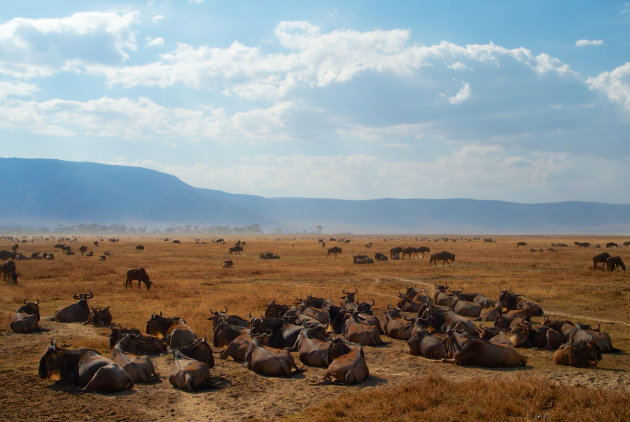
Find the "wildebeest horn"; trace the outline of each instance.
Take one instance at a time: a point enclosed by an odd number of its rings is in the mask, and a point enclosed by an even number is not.
[[[160,315],[158,316],[162,317],[162,311],[160,311]]]
[[[24,304],[28,303],[27,302],[27,298],[24,299]]]
[[[214,314],[214,312],[212,308],[210,306],[210,313],[213,314]]]
[[[252,317],[252,314],[250,310],[249,315],[250,321]]]
[[[375,302],[374,299],[371,300],[372,304],[371,302],[370,306],[374,306]]]
[[[38,305],[40,301],[39,298],[36,298],[36,305]]]
[[[80,298],[76,293],[76,291],[73,295],[73,298],[76,299],[80,299]]]
[[[414,319],[415,318],[409,319],[406,318],[406,317],[408,313],[407,311],[403,316],[403,319],[407,321],[413,321]]]
[[[224,313],[226,313],[227,315],[228,311],[228,310],[226,306],[224,304]]]
[[[89,290],[90,294],[89,292],[89,296],[87,295],[86,294],[86,298],[93,298],[94,294],[90,291],[92,290]]]
[[[346,292],[345,289],[342,289],[342,293],[344,294],[348,294],[350,292]]]

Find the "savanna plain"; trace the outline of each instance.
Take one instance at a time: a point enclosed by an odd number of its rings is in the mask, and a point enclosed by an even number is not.
[[[615,236],[492,236],[492,242],[470,236],[400,235],[342,236],[350,242],[330,241],[329,235],[225,236],[225,244],[214,243],[212,237],[177,237],[179,244],[156,237],[120,237],[117,243],[108,242],[108,236],[72,236],[65,243],[78,253],[67,257],[54,248],[58,237],[20,236],[19,251],[28,257],[33,252],[55,252],[55,260],[16,260],[20,285],[0,284],[0,420],[187,420],[191,421],[254,420],[528,420],[630,420],[630,272],[594,270],[591,257],[605,251],[630,263],[630,247],[621,247],[626,238]],[[213,338],[210,309],[228,309],[229,314],[260,316],[269,302],[292,304],[309,294],[341,302],[342,290],[356,289],[358,301],[374,300],[374,314],[382,318],[388,304],[395,304],[406,287],[424,288],[431,296],[437,283],[469,293],[479,292],[495,300],[506,287],[540,304],[548,317],[600,325],[621,353],[605,354],[596,368],[574,368],[554,365],[552,350],[518,349],[528,357],[527,366],[510,369],[490,369],[438,363],[408,353],[407,342],[382,336],[385,346],[363,348],[371,376],[365,382],[352,386],[320,382],[326,369],[307,367],[305,371],[288,378],[261,377],[235,361],[217,359],[219,350],[214,348],[213,388],[191,393],[173,388],[166,378],[174,358],[167,354],[152,359],[162,378],[160,383],[136,384],[131,391],[114,394],[99,394],[71,391],[37,376],[38,362],[52,338],[65,347],[89,347],[109,357],[109,329],[47,320],[57,308],[76,302],[72,294],[93,292],[90,306],[110,308],[114,323],[143,330],[152,313],[183,317],[199,337]],[[430,246],[432,253],[447,250],[457,256],[452,266],[430,265],[428,256],[362,265],[353,264],[352,255],[386,253],[395,246]],[[25,298],[40,300],[41,331],[31,334],[13,334],[8,325]],[[144,266],[154,283],[150,291],[124,288],[127,269]],[[238,240],[245,241],[243,253],[229,257],[228,248]],[[337,258],[327,258],[326,250],[335,245],[344,250]],[[270,251],[280,256],[279,260],[261,260],[258,253]],[[576,247],[575,240],[601,245],[601,249]],[[80,256],[78,249],[85,244],[95,256]],[[10,250],[13,241],[0,238],[0,249]],[[234,261],[234,268],[222,268],[225,259]],[[620,247],[605,249],[608,242],[617,242]],[[104,261],[98,259],[106,251],[110,253]],[[144,251],[136,251],[137,244],[144,244]],[[543,317],[533,317],[534,323],[540,323]],[[563,242],[567,247],[551,246]],[[528,245],[516,247],[521,240]],[[324,248],[318,239],[327,241]]]

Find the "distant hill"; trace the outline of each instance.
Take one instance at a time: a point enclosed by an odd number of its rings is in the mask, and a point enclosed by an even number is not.
[[[161,227],[172,225],[260,225],[268,232],[280,227],[284,231],[316,231],[316,226],[323,226],[325,232],[382,233],[537,233],[584,233],[623,234],[630,233],[630,205],[578,202],[530,204],[468,199],[395,199],[349,200],[293,198],[267,198],[192,187],[171,175],[143,168],[43,159],[0,158],[0,180],[4,181],[0,201],[0,223],[54,227],[59,224],[118,224]]]

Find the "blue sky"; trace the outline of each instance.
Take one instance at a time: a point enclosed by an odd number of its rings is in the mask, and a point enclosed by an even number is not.
[[[273,197],[290,196],[354,199],[384,198],[473,198],[535,203],[573,200],[626,203],[630,197],[630,3],[610,1],[483,1],[312,2],[155,0],[146,2],[96,1],[29,1],[4,3],[0,11],[0,155],[7,157],[44,158],[141,166],[170,173],[194,186]]]

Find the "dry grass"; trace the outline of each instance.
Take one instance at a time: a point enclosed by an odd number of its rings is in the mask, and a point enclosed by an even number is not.
[[[206,236],[204,245],[182,237],[180,246],[154,238],[124,238],[114,244],[103,241],[98,249],[91,246],[98,237],[85,237],[69,243],[77,250],[82,243],[95,251],[94,257],[56,255],[55,261],[17,261],[18,271],[23,275],[17,287],[0,284],[0,328],[7,330],[12,315],[25,298],[39,298],[42,318],[53,315],[56,308],[72,303],[74,292],[94,292],[90,306],[109,306],[115,323],[142,329],[153,312],[184,318],[198,335],[211,337],[210,308],[228,308],[230,313],[247,316],[249,312],[258,316],[273,298],[279,303],[291,303],[308,294],[340,300],[342,289],[358,288],[358,300],[375,299],[376,314],[380,316],[388,303],[395,303],[397,292],[412,284],[432,292],[433,284],[443,284],[496,298],[501,288],[509,288],[539,302],[547,314],[587,322],[602,321],[602,328],[611,334],[615,347],[630,351],[630,317],[628,313],[630,273],[592,270],[592,256],[604,250],[578,248],[572,244],[577,240],[603,245],[612,240],[620,244],[627,239],[619,237],[525,236],[501,236],[493,244],[454,235],[457,241],[434,240],[437,236],[347,236],[352,242],[339,245],[345,250],[338,259],[329,259],[315,236],[279,238],[273,236],[241,237],[246,243],[243,255],[231,257],[236,266],[230,270],[220,267],[236,237],[227,240],[227,245],[215,245]],[[319,414],[323,420],[348,418],[355,412],[363,412],[361,418],[375,420],[377,415],[390,415],[392,420],[406,420],[431,415],[431,419],[497,419],[491,415],[525,420],[542,415],[550,420],[561,417],[563,408],[580,407],[588,420],[600,414],[607,421],[627,396],[607,389],[630,389],[629,355],[605,355],[598,370],[578,370],[554,366],[551,352],[526,350],[529,365],[522,378],[502,380],[505,372],[442,366],[427,373],[427,363],[408,354],[405,342],[393,341],[390,347],[365,350],[373,381],[357,387],[312,387],[324,372],[309,367],[305,379],[273,381],[252,375],[233,362],[219,362],[215,370],[235,385],[246,381],[235,394],[229,387],[213,394],[215,401],[197,405],[213,407],[220,397],[252,406],[251,414],[217,413],[216,420],[268,415],[245,398],[254,390],[261,401],[271,393],[263,388],[274,388],[276,412],[271,415],[292,417],[303,406],[329,399],[328,405],[296,416],[303,419]],[[67,325],[46,322],[49,332],[22,337],[7,333],[0,337],[0,351],[13,359],[0,361],[0,371],[17,371],[17,378],[33,373],[38,357],[51,337],[76,347],[91,347],[108,354],[108,330],[74,324]],[[448,250],[457,255],[452,267],[430,266],[427,258],[354,266],[351,254],[387,253],[392,246],[430,246],[433,252]],[[143,266],[155,283],[151,291],[124,290],[126,269]],[[54,239],[20,243],[20,251],[29,257],[31,252],[53,252]],[[261,261],[257,253],[269,250],[280,255],[281,260]],[[606,390],[576,389],[550,384],[542,378],[568,385],[585,385]],[[630,247],[607,251],[630,262]],[[151,393],[138,389],[140,394],[174,394],[167,383]],[[547,251],[552,243],[566,243],[570,247]],[[197,420],[206,414],[189,411],[184,415]],[[103,263],[97,259],[106,250],[112,253]],[[0,239],[0,249],[9,249],[11,242]],[[516,248],[517,241],[527,241],[527,248]],[[134,250],[137,243],[145,244],[145,252]],[[178,395],[183,401],[197,396]],[[426,379],[416,374],[436,374]],[[437,392],[427,395],[429,386]],[[337,400],[340,393],[350,394]]]

